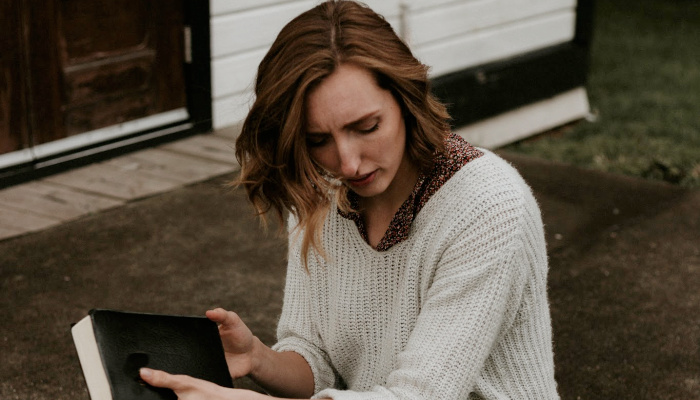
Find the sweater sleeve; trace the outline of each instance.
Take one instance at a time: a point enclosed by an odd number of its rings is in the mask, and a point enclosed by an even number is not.
[[[277,330],[277,343],[271,348],[279,352],[292,351],[301,355],[308,362],[314,377],[315,393],[323,388],[337,387],[337,379],[329,358],[325,351],[320,335],[317,329],[317,322],[311,313],[310,300],[309,278],[301,262],[299,241],[296,232],[292,232],[296,222],[293,217],[290,217],[288,266],[282,312]]]
[[[527,227],[538,223],[526,219],[540,215],[526,210],[528,201],[523,199],[522,192],[515,190],[502,193],[489,193],[486,200],[473,215],[454,225],[436,266],[419,315],[406,347],[398,356],[397,367],[388,375],[386,383],[367,392],[357,392],[328,389],[317,394],[315,398],[357,399],[467,399],[474,392],[485,398],[534,398],[527,393],[527,371],[521,371],[521,366],[535,364],[521,359],[537,358],[538,350],[520,336],[509,332],[523,312],[523,294],[529,283],[531,267],[528,246],[532,246]],[[496,354],[505,347],[510,349],[501,361]],[[494,386],[489,383],[503,380]],[[543,243],[539,248],[546,253]]]

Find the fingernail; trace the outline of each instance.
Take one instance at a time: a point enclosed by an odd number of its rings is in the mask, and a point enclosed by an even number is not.
[[[149,378],[152,376],[153,372],[151,369],[147,368],[142,368],[141,367],[140,372],[141,377],[145,378]]]

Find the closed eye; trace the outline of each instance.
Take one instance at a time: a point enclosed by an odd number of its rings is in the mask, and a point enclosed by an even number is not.
[[[359,132],[364,134],[368,134],[376,131],[379,127],[379,123],[376,123],[371,127],[367,129],[359,129]]]
[[[328,142],[328,135],[311,134],[307,134],[306,138],[306,142],[309,147],[318,147],[322,146]]]

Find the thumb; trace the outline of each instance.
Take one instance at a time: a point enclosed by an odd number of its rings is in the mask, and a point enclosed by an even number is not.
[[[236,329],[240,327],[245,325],[239,316],[235,312],[231,311],[227,311],[221,308],[216,309],[207,311],[206,316],[211,320],[219,324],[220,328],[232,329]]]
[[[215,309],[206,311],[206,316],[211,320],[219,324],[221,324],[226,320],[228,312],[222,308],[217,308]]]

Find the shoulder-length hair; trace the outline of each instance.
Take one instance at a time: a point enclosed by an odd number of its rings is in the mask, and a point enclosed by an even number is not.
[[[380,87],[391,91],[401,108],[407,131],[406,145],[407,155],[421,169],[429,169],[437,152],[444,151],[444,140],[449,130],[449,116],[444,105],[431,94],[428,68],[415,58],[409,48],[396,34],[388,22],[365,5],[353,1],[332,0],[326,1],[296,17],[283,28],[259,66],[255,86],[255,99],[236,144],[236,156],[242,167],[238,183],[242,185],[260,217],[273,210],[283,224],[285,210],[292,213],[303,231],[302,256],[305,265],[311,247],[324,254],[320,244],[321,227],[335,195],[340,209],[348,209],[347,188],[332,183],[310,157],[305,137],[305,101],[308,93],[335,70],[340,64],[349,63],[365,68],[374,74]]]

